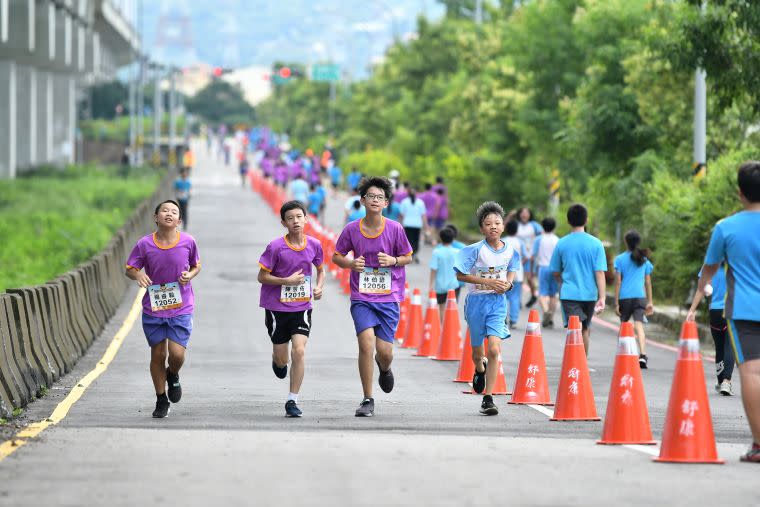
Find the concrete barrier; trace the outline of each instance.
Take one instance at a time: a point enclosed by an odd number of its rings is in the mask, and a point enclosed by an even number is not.
[[[121,303],[129,282],[124,275],[126,260],[131,249],[137,240],[156,229],[151,216],[157,202],[173,197],[172,183],[174,176],[170,173],[161,182],[155,192],[138,206],[102,251],[81,265],[44,284],[31,287],[13,288],[0,295],[0,417],[11,417],[14,409],[25,406],[63,375],[71,370],[101,332]]]

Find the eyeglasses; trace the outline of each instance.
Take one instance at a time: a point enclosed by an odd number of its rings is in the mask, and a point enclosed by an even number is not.
[[[364,197],[366,200],[375,201],[384,201],[386,198],[384,194],[365,194]]]

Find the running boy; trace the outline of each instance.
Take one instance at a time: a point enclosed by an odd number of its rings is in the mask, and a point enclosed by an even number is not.
[[[290,389],[285,406],[286,417],[300,417],[302,413],[297,404],[304,375],[304,354],[312,323],[312,312],[311,297],[318,301],[322,295],[325,277],[321,242],[303,233],[307,218],[307,212],[302,201],[294,200],[284,203],[280,210],[281,223],[287,230],[287,234],[270,242],[259,260],[258,282],[261,283],[260,306],[265,309],[265,323],[273,345],[272,368],[278,378],[283,379],[287,374],[288,355],[291,359]],[[312,284],[312,265],[316,267],[317,275],[316,284]],[[292,345],[289,354],[289,341]]]
[[[166,418],[170,410],[170,403],[178,403],[183,395],[178,373],[184,363],[185,353],[193,326],[194,296],[191,280],[200,272],[200,261],[197,246],[193,237],[177,230],[183,222],[179,204],[171,199],[161,203],[155,208],[154,219],[158,227],[155,232],[139,239],[129,255],[126,268],[126,277],[136,281],[140,287],[147,289],[143,299],[142,325],[151,353],[150,371],[157,398],[153,418]],[[168,381],[168,397],[166,387]]]
[[[572,231],[559,240],[550,261],[550,267],[560,286],[560,299],[563,311],[564,326],[567,327],[569,316],[574,315],[578,316],[582,325],[582,332],[586,355],[588,356],[590,343],[590,324],[594,313],[599,313],[605,309],[606,286],[605,273],[607,269],[606,257],[601,241],[584,231],[588,216],[587,210],[582,204],[574,204],[567,210],[567,219]]]
[[[443,227],[439,232],[440,244],[433,249],[430,264],[430,273],[429,290],[434,291],[439,307],[439,317],[443,319],[445,306],[447,295],[449,290],[454,290],[458,301],[460,290],[460,286],[454,271],[454,267],[459,249],[453,247],[454,233],[452,229]]]
[[[652,315],[654,310],[652,296],[651,274],[653,267],[646,254],[639,246],[641,239],[639,233],[632,229],[624,237],[628,250],[614,258],[615,279],[615,290],[616,314],[621,317],[621,322],[626,322],[633,317],[635,332],[639,346],[639,364],[641,369],[647,369],[646,338],[644,329],[645,315]]]
[[[501,240],[501,236],[504,231],[504,209],[496,202],[490,201],[482,204],[478,209],[476,214],[484,239],[459,251],[455,267],[457,279],[468,284],[468,293],[465,305],[465,318],[469,326],[475,371],[473,378],[473,389],[478,393],[484,393],[480,413],[486,415],[498,415],[498,410],[493,401],[492,394],[497,378],[497,367],[500,354],[502,340],[511,337],[506,323],[507,315],[507,306],[506,293],[513,289],[515,274],[520,268],[520,255],[510,244]],[[484,341],[488,337],[488,360],[485,359]],[[491,367],[487,369],[487,363],[492,363]]]
[[[555,248],[560,238],[554,232],[556,226],[556,222],[551,216],[543,219],[541,224],[545,232],[537,237],[533,245],[533,250],[531,255],[534,260],[534,267],[537,267],[539,294],[539,303],[543,312],[542,327],[553,327],[554,313],[559,305],[559,292],[558,285],[550,268],[550,262]]]
[[[393,390],[394,378],[391,368],[393,356],[393,341],[399,319],[399,303],[404,300],[405,272],[403,267],[412,261],[412,250],[403,228],[399,223],[382,216],[382,212],[392,197],[392,186],[388,179],[381,177],[370,177],[362,180],[358,187],[361,203],[366,207],[366,217],[347,224],[338,238],[333,260],[340,268],[352,270],[350,277],[351,296],[351,311],[359,346],[358,364],[364,396],[355,414],[358,418],[374,415],[374,400],[372,396],[373,355],[380,371],[378,381],[382,390],[387,393]],[[353,259],[346,256],[353,251]]]

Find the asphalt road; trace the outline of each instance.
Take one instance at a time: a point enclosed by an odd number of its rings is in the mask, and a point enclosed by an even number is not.
[[[603,422],[550,422],[548,415],[526,406],[507,405],[505,396],[496,397],[500,415],[486,418],[477,414],[481,397],[461,394],[463,384],[452,383],[458,364],[414,357],[411,351],[396,348],[393,366],[397,385],[390,395],[375,389],[376,417],[363,419],[352,416],[362,396],[356,361],[357,347],[347,301],[332,278],[326,285],[325,297],[314,305],[312,336],[306,350],[306,376],[299,402],[305,417],[286,420],[283,406],[289,388],[286,380],[278,380],[270,370],[271,348],[258,303],[257,260],[268,241],[284,233],[278,219],[252,190],[242,188],[235,167],[222,165],[198,145],[189,231],[198,243],[204,270],[193,282],[196,294],[195,328],[181,376],[184,395],[166,420],[151,419],[155,399],[148,371],[149,353],[138,320],[111,366],[89,388],[61,423],[48,429],[0,463],[0,505],[135,505],[142,502],[205,505],[212,501],[234,505],[454,505],[513,504],[517,505],[708,504],[757,505],[753,489],[759,468],[737,461],[751,439],[739,397],[720,397],[713,392],[713,363],[704,363],[719,454],[728,461],[724,466],[656,464],[650,458],[658,450],[596,445]],[[70,388],[95,365],[134,302],[136,287],[125,296],[121,309],[85,358],[43,399],[29,406],[26,416],[31,421],[45,419]],[[652,429],[660,439],[676,355],[672,351],[651,347],[650,369],[644,372]],[[594,325],[589,363],[599,416],[604,417],[616,345],[615,331]],[[564,344],[563,330],[543,330],[544,345],[551,392],[554,399]],[[507,382],[513,384],[525,326],[525,315],[502,351]],[[422,250],[422,264],[407,267],[411,287],[427,288],[429,248]],[[337,229],[343,216],[337,196],[329,205],[327,223]]]

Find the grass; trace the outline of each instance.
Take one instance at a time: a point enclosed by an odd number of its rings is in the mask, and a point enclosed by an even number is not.
[[[8,421],[6,419],[2,418],[0,418],[0,426],[3,426],[8,424]]]
[[[129,143],[129,116],[121,117],[110,120],[103,119],[83,120],[78,123],[84,139],[118,141],[124,143]],[[143,131],[146,138],[153,138],[153,116],[143,118]],[[162,118],[160,130],[162,136],[168,136],[169,130],[169,114],[164,114]],[[176,135],[181,137],[184,130],[185,117],[177,115],[176,124]]]
[[[92,165],[68,167],[64,169],[45,168],[24,175],[15,180],[0,180],[0,236],[2,243],[0,250],[0,290],[44,283],[85,261],[100,251],[141,201],[154,191],[163,173],[147,168],[100,167]]]
[[[12,416],[15,417],[13,418],[18,417],[23,413],[24,409],[19,407],[13,409]]]
[[[36,396],[39,398],[44,397],[49,391],[47,387],[45,386],[41,386],[38,391]]]

